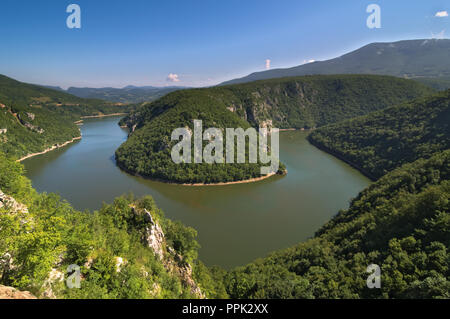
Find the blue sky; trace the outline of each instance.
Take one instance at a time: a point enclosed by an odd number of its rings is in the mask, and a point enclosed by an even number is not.
[[[368,43],[423,38],[430,38],[432,33],[440,37],[450,34],[450,18],[443,13],[436,17],[437,12],[450,12],[450,1],[446,0],[385,0],[306,1],[300,0],[259,1],[245,0],[152,1],[148,0],[56,0],[50,1],[0,0],[0,73],[26,82],[59,86],[122,87],[128,85],[156,85],[206,86],[266,69],[266,60],[270,60],[270,68],[288,67],[298,65],[310,60],[321,60],[338,56]],[[73,2],[81,7],[81,29],[69,29],[66,25],[66,7]],[[380,5],[382,29],[369,29],[366,25],[366,7],[373,3]]]

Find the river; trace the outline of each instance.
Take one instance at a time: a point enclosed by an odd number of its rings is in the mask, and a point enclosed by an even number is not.
[[[313,236],[315,231],[341,209],[347,209],[350,199],[371,182],[359,172],[343,162],[309,144],[306,139],[307,133],[298,131],[280,132],[280,160],[287,165],[288,176],[278,176],[256,183],[221,186],[195,187],[167,184],[135,177],[123,172],[115,166],[114,151],[127,139],[127,131],[118,126],[119,117],[106,118],[85,120],[82,128],[82,140],[60,149],[23,161],[28,175],[37,191],[58,193],[79,210],[98,210],[104,202],[112,202],[115,197],[131,192],[138,196],[151,195],[167,217],[193,227],[198,231],[200,246],[200,259],[208,265],[217,265],[227,268],[245,264],[272,251],[288,247]]]

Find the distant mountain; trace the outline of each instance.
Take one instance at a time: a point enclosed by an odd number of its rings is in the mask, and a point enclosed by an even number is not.
[[[66,91],[69,93],[82,98],[92,98],[105,100],[113,102],[130,103],[137,103],[153,101],[171,92],[182,89],[186,87],[159,87],[147,86],[139,87],[130,85],[123,88],[112,88],[108,87],[102,88],[81,88],[71,87]]]
[[[319,61],[290,68],[284,69],[276,69],[260,72],[253,73],[245,77],[225,82],[220,85],[243,83],[265,79],[307,75],[334,74],[365,74],[388,75],[407,78],[413,78],[427,84],[439,89],[450,87],[450,39],[444,39],[440,40],[434,39],[426,40],[409,40],[390,43],[373,43],[337,58],[324,61]]]
[[[62,91],[64,92],[65,90],[58,86],[55,86],[43,85],[43,87],[54,90],[58,91]]]

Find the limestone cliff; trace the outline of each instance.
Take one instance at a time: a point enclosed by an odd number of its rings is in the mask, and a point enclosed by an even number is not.
[[[181,280],[182,284],[190,289],[191,293],[199,298],[206,298],[205,294],[204,294],[193,278],[193,270],[191,265],[183,260],[183,257],[167,244],[164,233],[160,225],[152,216],[150,212],[146,209],[139,211],[136,207],[132,206],[133,214],[144,214],[144,219],[146,223],[145,228],[145,234],[143,240],[146,245],[153,250],[155,254],[162,262],[167,271],[173,275],[177,276]]]

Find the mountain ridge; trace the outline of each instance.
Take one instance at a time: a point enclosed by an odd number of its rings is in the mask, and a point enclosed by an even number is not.
[[[388,75],[400,77],[420,79],[425,78],[448,78],[450,75],[450,39],[419,39],[415,40],[405,40],[393,42],[379,42],[371,43],[338,57],[332,59],[321,61],[317,61],[289,68],[277,69],[251,73],[250,75],[224,82],[218,85],[225,85],[243,83],[258,80],[291,76],[330,74],[365,74]]]

